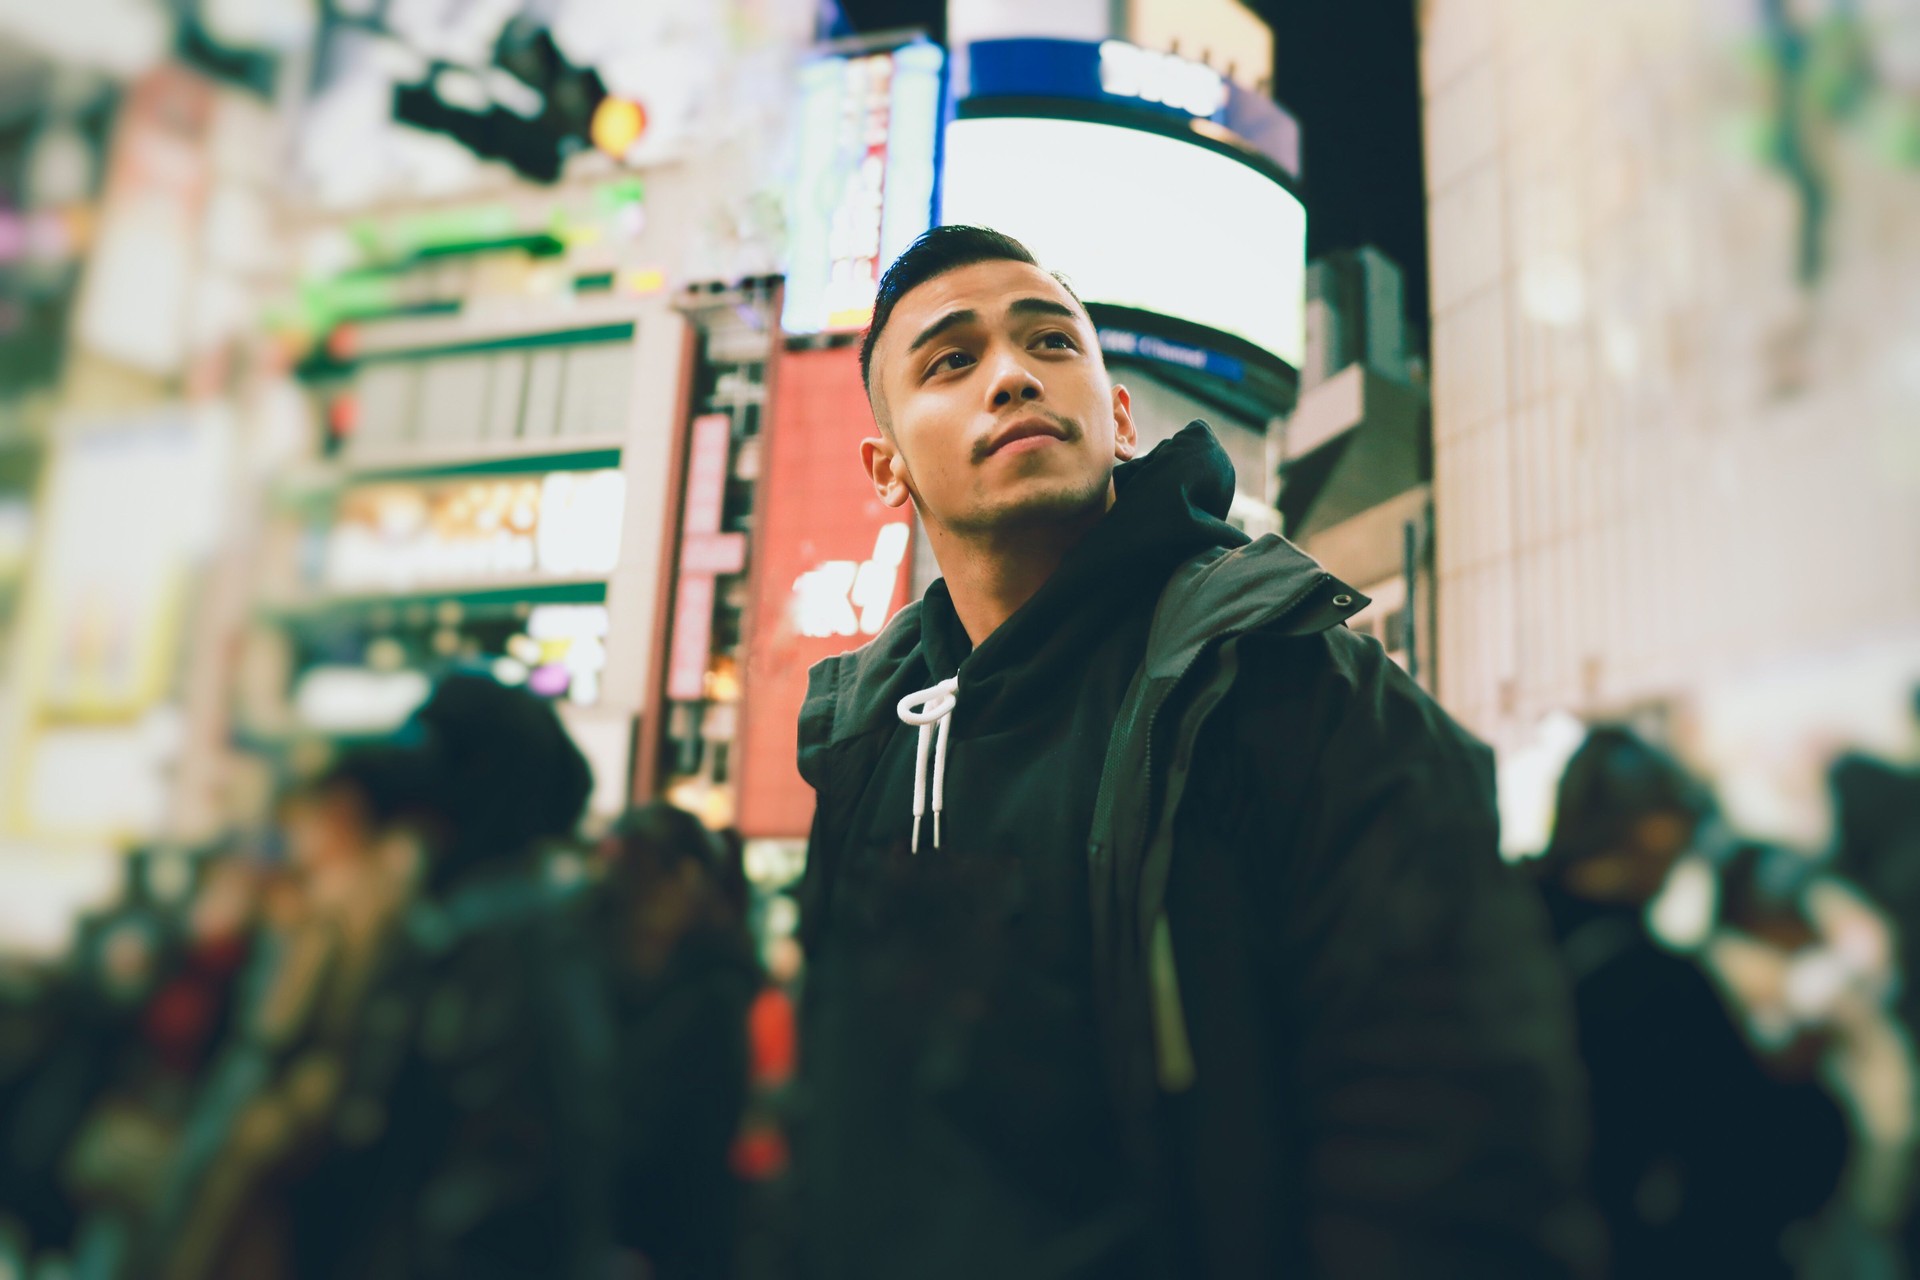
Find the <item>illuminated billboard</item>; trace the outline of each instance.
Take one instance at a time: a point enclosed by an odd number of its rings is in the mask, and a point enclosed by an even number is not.
[[[788,204],[788,262],[782,323],[786,332],[797,335],[863,329],[871,316],[878,280],[885,269],[931,222],[935,177],[935,154],[941,106],[942,50],[919,41],[887,52],[820,58],[801,71],[797,159]]]
[[[1084,301],[1164,316],[1239,339],[1298,370],[1304,354],[1305,212],[1301,201],[1258,160],[1238,154],[1232,145],[1084,119],[1007,115],[961,116],[946,129],[941,222],[989,226],[1021,240],[1047,268],[1061,272]]]
[[[743,712],[738,741],[739,830],[749,838],[798,838],[808,832],[815,797],[796,769],[798,718],[812,664],[869,642],[908,600],[912,540],[909,509],[882,504],[860,463],[859,444],[874,428],[859,371],[857,347],[841,345],[817,350],[790,350],[781,354],[754,531],[754,559]]]

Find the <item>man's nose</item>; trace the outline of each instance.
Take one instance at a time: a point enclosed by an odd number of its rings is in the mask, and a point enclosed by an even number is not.
[[[1029,401],[1040,399],[1044,390],[1037,378],[1019,361],[1009,356],[1002,359],[991,383],[993,408],[1002,408],[1016,400]]]

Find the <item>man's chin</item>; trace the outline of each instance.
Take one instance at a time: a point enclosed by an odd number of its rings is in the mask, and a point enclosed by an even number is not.
[[[1047,483],[1031,482],[989,499],[962,521],[951,522],[956,531],[989,534],[1036,530],[1083,523],[1105,513],[1111,484],[1107,476],[1075,482],[1056,480]]]

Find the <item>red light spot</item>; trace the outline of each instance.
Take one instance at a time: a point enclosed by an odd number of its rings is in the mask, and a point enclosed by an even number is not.
[[[787,1082],[793,1075],[796,1061],[797,1035],[792,1001],[778,988],[770,987],[763,990],[751,1006],[748,1017],[748,1027],[751,1050],[751,1077],[760,1087],[776,1087]]]
[[[334,399],[329,406],[328,421],[330,432],[337,437],[351,436],[357,430],[360,420],[360,406],[357,397],[350,395],[342,395]]]

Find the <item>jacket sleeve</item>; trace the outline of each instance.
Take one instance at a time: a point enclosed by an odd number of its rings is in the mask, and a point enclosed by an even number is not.
[[[1516,1277],[1588,1275],[1605,1247],[1582,1200],[1586,1099],[1567,991],[1536,894],[1499,856],[1491,752],[1459,728],[1372,642],[1338,629],[1297,643],[1314,646],[1306,695],[1304,780],[1286,858],[1273,860],[1277,904],[1275,996],[1293,1051],[1284,1105],[1302,1163],[1292,1176],[1306,1205],[1302,1242],[1319,1277]]]

